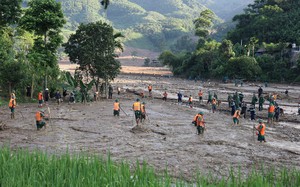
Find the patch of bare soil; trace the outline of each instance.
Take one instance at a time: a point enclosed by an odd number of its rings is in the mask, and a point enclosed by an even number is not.
[[[240,125],[232,127],[232,118],[226,101],[228,93],[232,93],[236,90],[244,92],[246,101],[250,102],[253,92],[257,92],[258,87],[246,82],[243,87],[236,87],[232,84],[223,84],[215,82],[195,82],[181,79],[138,75],[120,75],[113,84],[114,87],[121,86],[121,95],[114,94],[113,99],[103,100],[85,105],[80,103],[70,105],[64,102],[59,106],[53,102],[49,104],[52,119],[49,119],[47,128],[40,131],[36,130],[34,117],[38,104],[20,104],[16,109],[15,120],[10,120],[10,111],[6,106],[1,107],[0,119],[4,122],[8,128],[0,131],[0,145],[10,143],[10,147],[22,147],[32,149],[39,149],[59,154],[69,148],[71,152],[85,151],[90,153],[103,154],[110,152],[112,158],[117,161],[127,160],[133,163],[137,160],[146,161],[160,172],[167,167],[171,175],[177,177],[184,176],[187,180],[193,177],[198,169],[203,173],[211,172],[218,176],[227,176],[230,167],[241,170],[242,174],[250,172],[252,168],[259,168],[263,162],[265,167],[277,167],[300,168],[300,130],[299,117],[295,114],[297,110],[297,102],[300,92],[300,87],[281,85],[271,85],[263,91],[268,92],[277,92],[281,94],[287,86],[291,89],[289,98],[283,98],[277,102],[286,107],[286,114],[274,125],[267,124],[266,135],[266,143],[257,142],[253,126],[258,122],[249,120],[249,116],[245,119],[241,119]],[[200,86],[204,92],[204,98],[206,102],[208,90],[217,92],[219,97],[223,101],[215,114],[211,112],[211,106],[195,101],[194,108],[189,108],[186,103],[188,98],[186,96],[182,105],[177,104],[176,93],[180,91],[187,96],[192,95],[196,101]],[[145,92],[145,98],[141,98],[146,104],[147,118],[140,126],[136,126],[132,106],[133,102],[139,96],[125,90],[140,90]],[[197,135],[195,126],[190,124],[194,116],[198,111],[204,111],[204,117],[207,123],[207,129],[203,135]],[[122,110],[119,117],[113,117],[113,102],[117,97],[120,101],[121,106],[127,115]],[[153,98],[148,97],[147,84],[153,84]],[[163,91],[167,91],[169,95],[166,103],[161,100]],[[257,113],[266,120],[266,110]]]

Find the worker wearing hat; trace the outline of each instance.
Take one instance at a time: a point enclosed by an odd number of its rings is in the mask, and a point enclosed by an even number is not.
[[[141,108],[141,122],[146,120],[146,115],[145,104],[147,103],[143,102],[142,101]]]
[[[113,115],[115,116],[119,116],[120,114],[120,104],[118,99],[116,99],[113,106],[114,106],[113,111]]]
[[[205,124],[203,114],[204,116],[204,114],[201,110],[198,114],[197,120],[196,120],[198,135],[203,134],[205,129]]]
[[[258,120],[259,124],[255,129],[259,132],[257,132],[258,137],[258,141],[262,142],[262,141],[266,142],[265,137],[265,131],[266,127],[262,120],[263,119],[260,119]]]
[[[46,123],[43,119],[45,116],[45,114],[43,110],[38,110],[40,111],[37,111],[35,115],[36,121],[37,130],[39,130],[43,128],[45,126],[46,129]]]
[[[136,102],[134,102],[133,106],[133,110],[135,114],[136,124],[138,125],[141,118],[141,104],[139,99],[137,97]]]

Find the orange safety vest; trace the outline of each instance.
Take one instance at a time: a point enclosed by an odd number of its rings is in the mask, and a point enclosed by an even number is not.
[[[265,135],[265,129],[266,129],[266,127],[264,123],[258,125],[257,128],[259,130],[260,135]],[[262,127],[261,127],[262,126]],[[261,129],[260,129],[261,128]]]
[[[42,119],[42,117],[41,112],[37,111],[39,112],[36,112],[35,119],[36,117],[36,121],[41,121]]]
[[[199,92],[198,95],[200,97],[204,96],[203,95],[203,92]]]
[[[267,111],[271,113],[275,112],[275,107],[276,106],[272,105],[269,107],[269,111]]]
[[[192,120],[196,122],[199,116],[202,116],[200,114],[196,114],[194,117],[195,118]]]
[[[43,100],[43,95],[40,91],[38,94],[38,100]]]
[[[114,105],[114,109],[115,111],[119,111],[120,107],[119,103],[117,102],[115,102]]]
[[[140,111],[141,109],[141,103],[139,102],[135,102],[133,105],[133,110],[136,111]]]
[[[233,118],[239,118],[240,116],[240,111],[238,110],[236,110],[233,116]]]
[[[16,104],[16,103],[15,99],[10,99],[9,106],[9,108],[15,108]]]
[[[141,112],[144,113],[145,113],[145,105],[143,104],[141,104]]]
[[[213,99],[212,102],[212,104],[217,104],[217,103],[216,99]]]
[[[205,126],[203,116],[201,115],[199,115],[196,122],[198,127],[199,126],[205,127],[203,126]]]

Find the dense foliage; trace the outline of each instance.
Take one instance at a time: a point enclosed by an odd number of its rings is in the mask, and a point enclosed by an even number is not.
[[[177,40],[181,40],[182,36],[189,36],[191,39],[194,31],[193,21],[198,14],[207,6],[217,11],[217,15],[224,19],[232,18],[235,12],[241,13],[243,8],[247,5],[249,0],[244,1],[236,0],[221,0],[220,2],[215,0],[168,0],[164,1],[158,0],[113,0],[109,2],[109,6],[106,11],[102,5],[100,0],[59,0],[62,4],[65,15],[68,21],[65,28],[70,31],[76,30],[80,23],[84,23],[93,22],[101,20],[112,24],[115,29],[123,33],[127,36],[124,40],[126,46],[152,50],[157,51],[168,49],[176,50],[176,46]],[[64,31],[65,35],[68,36],[70,32]],[[234,12],[229,11],[234,7]],[[231,6],[222,6],[227,4]],[[225,11],[224,7],[228,7]],[[222,8],[220,9],[220,3]]]
[[[192,78],[220,78],[225,77],[251,80],[300,82],[300,75],[299,59],[300,53],[299,48],[292,48],[292,43],[300,44],[300,36],[298,31],[300,27],[297,17],[299,17],[300,7],[299,1],[256,0],[254,3],[249,5],[244,14],[238,15],[232,19],[237,22],[236,28],[229,32],[227,39],[220,43],[211,39],[214,29],[211,25],[214,23],[212,13],[208,14],[211,11],[204,11],[200,13],[200,17],[194,20],[196,34],[199,38],[196,51],[176,55],[169,51],[162,53],[160,59],[163,63],[172,67],[174,74],[180,76]]]
[[[107,84],[109,80],[113,80],[117,76],[120,71],[121,66],[120,62],[115,59],[116,56],[115,51],[116,48],[123,48],[120,44],[117,39],[118,37],[122,37],[122,35],[118,33],[114,35],[113,28],[109,25],[105,23],[99,21],[94,23],[85,24],[81,24],[77,30],[76,33],[71,35],[68,41],[64,46],[65,48],[65,52],[69,55],[70,61],[79,65],[79,70],[84,72],[84,75],[87,79],[92,78],[96,83],[96,88],[98,91],[98,85],[101,79]]]
[[[39,91],[48,86],[54,90],[58,86],[60,73],[57,62],[58,60],[57,51],[62,42],[61,29],[65,22],[60,3],[58,3],[54,0],[34,0],[28,1],[28,6],[21,14],[21,5],[22,1],[18,0],[10,1],[0,1],[0,13],[1,17],[0,32],[0,85],[1,89],[6,95],[14,89],[17,92],[18,96],[23,95],[26,87],[31,89],[31,98],[36,91]],[[47,80],[50,83],[47,85]]]

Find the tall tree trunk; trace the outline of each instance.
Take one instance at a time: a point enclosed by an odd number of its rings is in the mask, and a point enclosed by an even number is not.
[[[109,80],[105,79],[105,94],[107,100],[108,98],[108,81]]]
[[[47,73],[47,64],[45,64],[45,75],[44,82],[45,80],[44,85],[44,90],[48,87],[47,84],[48,86]],[[47,38],[47,32],[45,32],[44,35],[44,46],[46,50]]]
[[[95,82],[96,92],[99,92],[99,83],[100,79],[98,77],[97,80]]]
[[[34,75],[32,75],[31,89],[31,99],[33,99],[34,87]]]

